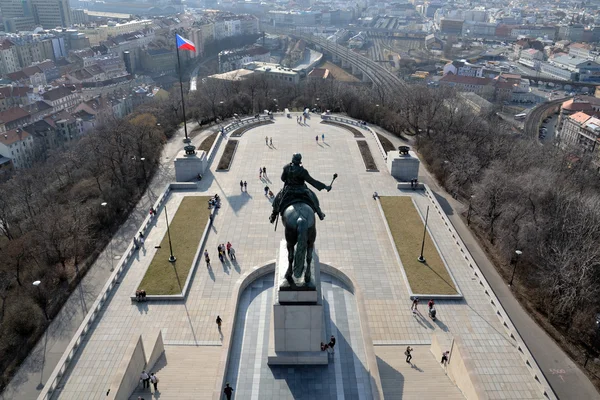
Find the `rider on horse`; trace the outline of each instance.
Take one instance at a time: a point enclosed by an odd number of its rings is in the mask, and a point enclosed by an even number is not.
[[[289,205],[300,202],[308,204],[317,214],[322,221],[326,217],[320,208],[317,196],[307,187],[305,183],[309,183],[318,190],[326,189],[327,191],[331,191],[331,186],[325,184],[311,177],[307,170],[302,165],[302,157],[300,153],[295,153],[292,158],[292,162],[284,167],[281,179],[284,183],[283,189],[278,193],[273,202],[273,210],[269,221],[273,223],[279,213],[284,211]]]

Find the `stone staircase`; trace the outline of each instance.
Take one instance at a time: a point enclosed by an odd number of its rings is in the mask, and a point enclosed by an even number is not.
[[[442,399],[447,400],[464,400],[465,398],[461,392],[446,375],[440,361],[431,353],[429,345],[411,345],[413,358],[411,363],[406,363],[404,352],[407,346],[375,346],[375,350],[384,396],[386,400],[402,399],[407,400],[411,399],[420,400]]]

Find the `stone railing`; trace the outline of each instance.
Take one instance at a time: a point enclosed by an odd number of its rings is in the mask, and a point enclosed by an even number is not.
[[[111,293],[117,284],[122,279],[125,270],[137,251],[134,245],[133,237],[123,256],[114,270],[77,330],[64,352],[57,365],[47,381],[43,389],[38,396],[38,400],[47,400],[51,399],[53,392],[58,388],[59,384],[69,365],[89,331],[91,326],[95,321],[106,303]],[[176,183],[168,184],[155,203],[153,208],[156,210],[163,206],[172,189],[184,189],[191,186],[196,187],[195,183]],[[155,217],[152,217],[148,214],[141,226],[139,230],[146,236]]]
[[[380,153],[385,161],[387,161],[387,155],[375,131],[367,125],[355,120],[345,117],[327,114],[321,114],[321,119],[329,121],[334,121],[360,127],[361,129],[369,131],[371,133],[375,140]]]
[[[226,134],[239,128],[245,126],[260,122],[272,120],[273,115],[266,115],[262,114],[257,117],[250,117],[242,119],[236,120],[223,127],[223,132]]]
[[[442,208],[434,194],[429,187],[425,184],[425,193],[442,219],[445,228],[460,251],[461,255],[473,273],[472,279],[478,282],[499,319],[512,343],[518,351],[521,358],[544,397],[553,400],[557,398],[524,341],[523,341],[508,315],[504,309],[495,293],[483,274],[448,217]]]

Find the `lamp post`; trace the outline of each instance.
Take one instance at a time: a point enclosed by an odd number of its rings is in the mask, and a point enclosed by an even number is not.
[[[38,290],[38,294],[40,301],[42,304],[42,309],[44,313],[46,320],[50,319],[47,312],[47,307],[46,300],[42,294],[40,286],[41,282],[40,280],[37,280],[32,283]]]
[[[429,206],[427,208],[423,236],[422,241],[422,245],[420,255],[418,258],[418,261],[422,263],[423,263],[426,261],[423,255],[424,249],[424,245],[428,220]]]
[[[471,195],[469,199],[469,206],[467,216],[467,225],[470,226],[470,221],[472,209],[472,199],[476,196],[472,195]]]
[[[168,217],[167,208],[165,205],[165,214],[166,222],[168,237],[170,252],[169,262],[173,263],[174,262],[176,261],[176,257],[173,254],[172,244],[171,240],[169,224]]]
[[[109,240],[110,252],[111,266],[110,270],[111,272],[114,271],[114,255],[113,248],[112,237],[110,241]],[[107,207],[108,203],[106,202],[102,202],[100,205],[103,207]]]
[[[515,251],[516,257],[513,269],[511,276],[510,283],[509,281],[509,286],[511,286],[513,282],[514,277],[520,255],[522,255],[522,251],[518,250]]]
[[[595,329],[592,346],[591,346],[592,348],[597,341],[598,341],[598,337],[600,336],[600,313],[597,313],[595,319]],[[584,363],[584,368],[585,368],[587,364],[590,357],[589,350],[586,355],[586,359]]]

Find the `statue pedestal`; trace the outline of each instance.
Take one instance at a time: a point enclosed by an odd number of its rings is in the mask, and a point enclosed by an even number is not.
[[[181,150],[177,155],[174,161],[176,180],[178,182],[185,182],[195,180],[197,180],[198,174],[203,174],[207,166],[208,162],[206,152],[202,150],[197,151],[196,154],[186,155],[185,150]]]
[[[273,308],[270,327],[268,365],[322,365],[328,363],[328,353],[320,349],[321,342],[326,342],[323,306],[323,301],[321,293],[320,270],[317,259],[313,255],[312,279],[317,290],[283,290],[279,287],[284,280],[288,264],[286,242],[282,239],[280,246],[276,263]]]
[[[395,178],[401,181],[409,182],[410,180],[418,178],[420,162],[414,151],[409,151],[409,154],[403,155],[399,155],[399,151],[390,151],[387,155],[387,167],[391,175]]]

